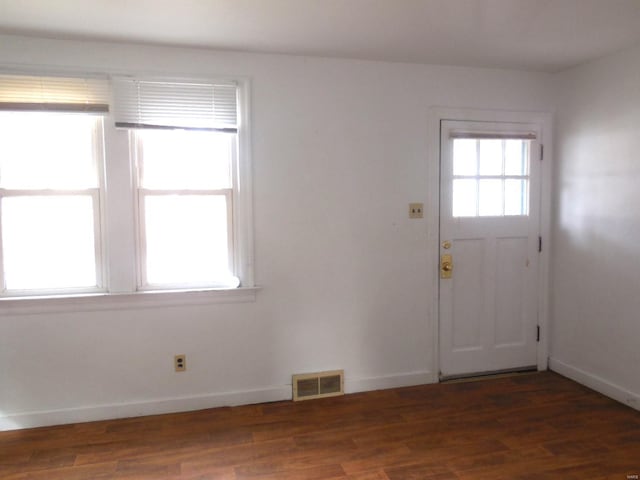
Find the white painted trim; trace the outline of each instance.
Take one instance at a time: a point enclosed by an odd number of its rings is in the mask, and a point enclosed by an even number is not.
[[[440,189],[440,122],[446,112],[439,108],[433,107],[428,110],[427,127],[427,201],[424,211],[427,224],[427,248],[434,253],[427,258],[428,289],[425,293],[428,299],[432,341],[432,354],[430,363],[432,370],[433,381],[438,382],[440,369],[439,336],[439,254],[440,250],[439,241]]]
[[[207,394],[184,397],[167,398],[141,402],[87,406],[54,410],[25,412],[0,416],[0,431],[113,419],[191,411],[227,406],[234,406],[279,401],[292,400],[292,384],[286,384],[253,390]],[[436,383],[438,378],[428,371],[349,380],[345,380],[345,393],[351,393]]]
[[[237,270],[235,274],[241,279],[241,285],[245,287],[251,287],[255,286],[254,257],[253,189],[253,175],[251,131],[252,120],[250,115],[252,108],[251,81],[247,78],[240,77],[236,79],[238,87],[238,119],[239,123],[237,153],[235,157],[236,161],[237,174],[235,178],[233,206],[234,210],[234,232],[235,251],[234,265]]]
[[[344,386],[345,393],[352,393],[387,389],[435,383],[438,379],[429,371],[415,372],[400,374],[366,378],[354,379],[345,378]]]
[[[540,223],[540,234],[542,238],[542,250],[540,254],[538,290],[538,324],[541,330],[540,341],[538,345],[538,371],[548,370],[549,350],[550,312],[551,275],[550,271],[552,244],[551,226],[552,220],[553,180],[554,160],[553,117],[551,113],[540,116],[537,121],[542,126],[542,135],[538,142],[543,145],[544,155],[541,166]]]
[[[427,241],[435,253],[428,259],[427,266],[430,280],[428,294],[431,306],[430,313],[432,326],[431,330],[433,342],[432,355],[433,375],[438,381],[440,368],[439,341],[439,221],[440,207],[439,203],[440,189],[440,120],[525,123],[538,125],[541,131],[539,143],[544,145],[544,159],[542,163],[541,180],[540,232],[543,238],[543,250],[540,257],[539,271],[538,312],[538,323],[541,328],[541,335],[537,350],[537,362],[538,370],[546,370],[548,366],[549,299],[550,289],[549,266],[550,262],[552,169],[553,163],[553,114],[548,112],[535,112],[483,109],[459,108],[433,106],[428,109],[427,128],[427,180],[428,196],[425,211],[428,233]]]
[[[640,394],[632,392],[619,385],[610,382],[598,376],[554,358],[549,358],[549,368],[553,371],[573,380],[600,393],[635,409],[640,411]]]
[[[47,313],[60,313],[147,308],[159,308],[175,306],[205,305],[223,303],[235,303],[254,302],[260,287],[243,287],[234,289],[207,289],[183,291],[148,291],[131,293],[93,294],[70,296],[6,298],[0,300],[0,317],[8,315],[23,315]]]
[[[290,400],[292,396],[291,385],[282,385],[253,390],[161,399],[152,401],[121,404],[100,405],[54,410],[29,412],[0,416],[0,431],[13,430],[46,426],[142,416],[192,411],[219,407],[252,404],[285,400]]]

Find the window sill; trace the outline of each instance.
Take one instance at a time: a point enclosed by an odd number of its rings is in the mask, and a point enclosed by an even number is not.
[[[93,311],[127,309],[158,308],[177,306],[208,305],[226,303],[240,303],[255,302],[256,294],[260,287],[241,287],[232,289],[211,289],[180,291],[150,291],[130,293],[106,293],[32,297],[16,297],[0,299],[0,316],[12,315],[48,313],[60,313],[84,311]]]

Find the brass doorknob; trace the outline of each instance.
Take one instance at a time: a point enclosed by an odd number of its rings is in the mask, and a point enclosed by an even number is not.
[[[453,263],[453,259],[451,254],[443,254],[440,259],[440,278],[444,279],[448,279],[452,277]]]

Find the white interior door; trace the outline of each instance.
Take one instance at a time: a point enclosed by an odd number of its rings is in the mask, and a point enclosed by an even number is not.
[[[441,121],[440,249],[439,318],[440,372],[442,378],[532,367],[537,365],[537,285],[539,249],[540,172],[538,130],[535,125],[502,123]]]

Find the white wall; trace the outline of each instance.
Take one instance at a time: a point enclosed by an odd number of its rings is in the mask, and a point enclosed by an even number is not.
[[[94,71],[129,71],[189,75],[239,75],[251,77],[256,283],[263,287],[253,303],[12,315],[0,308],[0,423],[5,428],[137,414],[288,397],[291,373],[345,368],[347,391],[429,382],[435,378],[433,321],[430,315],[438,250],[428,225],[437,225],[436,219],[408,220],[408,202],[426,200],[438,181],[427,176],[427,121],[429,105],[537,111],[552,109],[551,77],[547,74],[269,55],[261,55],[153,47],[0,37],[0,64],[13,63],[74,67]],[[186,353],[189,371],[176,375],[171,367],[174,353]]]
[[[551,367],[640,409],[640,46],[566,72],[558,76],[557,163],[554,238],[554,257],[551,347]]]

